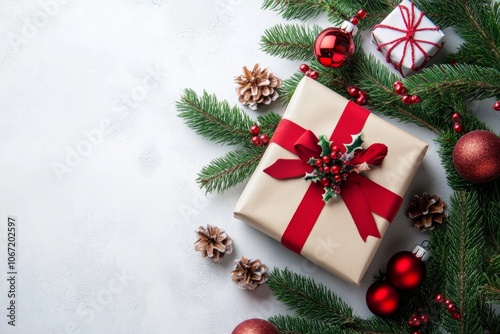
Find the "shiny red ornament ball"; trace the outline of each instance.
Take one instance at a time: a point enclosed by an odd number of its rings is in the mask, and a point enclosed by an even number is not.
[[[304,73],[305,73],[309,70],[309,66],[306,64],[304,63],[299,66],[299,70]]]
[[[233,330],[231,334],[279,334],[279,330],[271,323],[265,320],[261,319],[253,318],[254,319],[249,319],[242,322]]]
[[[377,281],[371,285],[367,291],[366,296],[366,302],[368,307],[372,313],[378,316],[383,317],[387,317],[392,315],[398,310],[400,302],[400,296],[398,291],[393,285],[386,281]]]
[[[460,122],[461,120],[461,114],[458,112],[454,112],[451,117],[452,121],[456,123]]]
[[[496,101],[493,106],[493,109],[497,111],[500,111],[500,100],[498,101]]]
[[[327,28],[320,33],[316,38],[314,44],[314,54],[319,63],[325,67],[336,68],[344,66],[351,58],[355,48],[354,42],[351,34],[343,29],[337,28]]]
[[[259,125],[258,127],[256,124],[253,124],[250,128],[249,130],[251,134],[256,135],[258,135],[260,131]]]
[[[403,103],[408,105],[411,104],[411,96],[407,94],[404,94],[401,99]]]
[[[258,137],[260,136],[253,136],[251,139],[251,143],[255,145],[260,147],[261,145],[262,147],[262,140]]]
[[[265,134],[261,134],[260,137],[260,139],[263,144],[267,144],[269,141],[269,137]]]
[[[485,130],[476,130],[463,135],[457,142],[453,151],[453,163],[458,173],[465,179],[473,183],[484,183],[492,181],[496,179],[500,176],[500,137],[493,133]]]
[[[349,95],[353,97],[357,97],[359,92],[359,88],[358,88],[355,86],[349,86],[348,88],[347,86],[347,91]]]
[[[415,104],[420,103],[421,99],[419,95],[412,95],[410,98],[410,100],[411,104]]]
[[[426,267],[423,261],[410,251],[401,251],[392,256],[387,265],[387,275],[388,279],[396,288],[404,290],[410,290],[421,286],[425,278],[426,272]]]
[[[453,127],[453,131],[457,133],[461,133],[464,132],[464,128],[462,124],[457,122],[458,123],[454,123]]]
[[[356,99],[356,103],[361,106],[363,106],[367,104],[367,100],[366,96],[362,95],[359,95]]]
[[[362,19],[366,18],[367,14],[365,10],[363,9],[359,9],[356,15],[357,16],[361,19]]]

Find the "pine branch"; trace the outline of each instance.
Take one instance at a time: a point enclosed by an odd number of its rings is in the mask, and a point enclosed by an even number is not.
[[[477,195],[473,192],[462,191],[454,193],[450,200],[450,213],[446,237],[448,245],[447,254],[448,259],[445,276],[446,288],[445,295],[453,301],[462,313],[462,320],[456,321],[448,315],[443,317],[443,326],[448,332],[460,334],[475,333],[481,333],[483,329],[481,322],[481,316],[484,310],[480,292],[484,284],[483,263],[481,254],[484,246],[484,230],[480,207]]]
[[[486,279],[486,283],[482,289],[482,293],[486,300],[490,303],[496,304],[500,304],[500,275],[496,274],[498,275],[494,275],[484,278]]]
[[[369,97],[369,102],[375,109],[378,112],[392,118],[397,118],[402,121],[416,124],[425,127],[438,134],[448,127],[448,124],[444,125],[440,117],[436,117],[436,113],[426,113],[418,104],[410,106],[403,104],[400,97],[393,92],[393,83],[399,79],[383,65],[371,55],[368,56],[361,50],[355,60],[360,71],[353,74],[358,83],[358,87],[366,91]]]
[[[421,72],[408,78],[405,82],[405,85],[412,94],[417,94],[424,100],[429,100],[440,99],[444,96],[456,95],[463,99],[484,99],[497,96],[500,96],[500,71],[493,68],[487,68],[474,65],[461,64],[453,66],[447,65],[438,65],[425,69]]]
[[[324,10],[324,5],[321,1],[311,0],[297,0],[293,1],[285,0],[265,0],[262,7],[264,9],[268,9],[276,11],[284,18],[288,20],[293,19],[307,20],[311,18],[314,18],[321,14]]]
[[[360,22],[359,27],[362,29],[366,29],[383,20],[388,14],[400,1],[394,0],[372,0],[368,1],[358,0],[324,0],[320,1],[314,0],[300,0],[296,1],[282,0],[264,0],[263,9],[270,9],[278,12],[284,18],[288,20],[297,19],[304,21],[318,16],[324,12],[327,14],[329,21],[336,25],[340,24],[354,15],[360,9],[364,9],[369,14],[365,19]]]
[[[254,148],[241,148],[228,153],[224,156],[216,159],[202,169],[198,175],[197,181],[201,188],[204,188],[208,194],[209,193],[216,191],[220,193],[246,180],[255,170],[264,152],[264,147],[256,147]]]
[[[407,328],[406,321],[402,320],[399,321],[374,317],[365,320],[353,315],[353,310],[331,291],[327,289],[324,285],[315,283],[312,279],[298,274],[293,273],[287,269],[282,270],[275,268],[271,274],[267,283],[278,300],[282,302],[291,309],[295,310],[297,318],[293,318],[295,322],[299,318],[303,318],[316,324],[321,324],[329,326],[334,329],[341,328],[348,333],[352,330],[354,333],[377,334],[390,334],[404,332]],[[305,322],[301,322],[301,326],[308,324]],[[298,331],[298,333],[310,333],[305,331],[303,332]],[[285,318],[291,323],[289,318]]]
[[[355,334],[355,332],[350,330],[346,330],[341,328],[337,326],[332,326],[320,321],[316,321],[296,316],[283,315],[274,316],[268,319],[273,323],[279,330],[281,334]]]
[[[439,25],[443,28],[453,26],[455,30],[464,40],[458,52],[449,57],[461,63],[467,63],[487,67],[494,67],[500,70],[500,12],[499,5],[493,0],[458,0],[446,1],[424,0],[417,0],[415,2],[419,8],[423,9],[435,23]]]
[[[264,34],[261,38],[261,49],[265,52],[271,55],[290,60],[297,60],[310,61],[314,60],[314,55],[312,49],[315,38],[323,29],[319,26],[315,25],[311,27],[305,25],[291,24],[284,25],[279,24],[264,31]]]
[[[353,323],[355,320],[352,309],[333,293],[327,289],[324,285],[315,283],[312,279],[293,273],[287,269],[281,270],[275,268],[271,274],[267,283],[278,300],[282,302],[290,308],[295,310],[298,316],[306,318],[310,320],[324,322],[333,325],[343,325]]]
[[[241,143],[248,143],[249,134],[248,129],[254,122],[244,111],[236,107],[230,107],[227,101],[218,101],[215,95],[210,95],[205,91],[200,97],[191,89],[186,89],[180,100],[175,104],[179,112],[178,116],[184,119],[187,125],[204,138],[220,144],[237,145],[241,145]]]

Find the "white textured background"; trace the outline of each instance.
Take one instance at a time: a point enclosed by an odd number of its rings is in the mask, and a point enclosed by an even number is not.
[[[370,315],[363,301],[373,273],[384,267],[389,257],[397,251],[410,249],[426,237],[408,226],[408,220],[399,212],[360,287],[350,286],[285,249],[281,245],[233,218],[232,211],[243,185],[219,195],[205,197],[194,181],[201,167],[229,150],[203,140],[186,127],[176,115],[175,104],[184,88],[190,87],[201,93],[204,89],[233,104],[237,103],[233,80],[244,65],[251,66],[258,61],[284,79],[292,74],[299,64],[267,56],[259,50],[259,40],[263,30],[284,21],[273,12],[260,10],[261,1],[223,0],[88,0],[84,1],[50,0],[3,0],[0,6],[0,333],[44,334],[79,333],[199,333],[228,334],[242,320],[253,317],[266,318],[286,311],[265,286],[253,293],[240,290],[231,282],[229,274],[235,259],[243,255],[261,259],[269,266],[289,267],[327,285],[347,301],[362,316]],[[429,152],[403,204],[415,193],[438,193],[447,198],[450,194],[431,133],[411,125],[399,125],[430,144]],[[208,223],[225,228],[236,244],[235,251],[219,266],[204,260],[193,249],[196,227]],[[18,244],[17,327],[7,326],[7,260],[6,223],[8,215],[16,216],[18,224]],[[500,127],[492,109],[493,99],[472,105],[483,118],[489,118],[494,128]],[[452,48],[457,41],[449,38],[447,48]],[[316,21],[326,26],[324,18]],[[366,42],[364,47],[376,52]]]

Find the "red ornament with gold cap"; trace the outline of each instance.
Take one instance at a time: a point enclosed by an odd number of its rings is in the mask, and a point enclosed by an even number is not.
[[[319,63],[325,67],[338,68],[346,65],[354,53],[355,47],[353,37],[358,31],[357,25],[361,19],[365,18],[367,14],[362,8],[349,21],[345,20],[340,27],[331,27],[324,30],[316,37],[314,44],[314,54]]]

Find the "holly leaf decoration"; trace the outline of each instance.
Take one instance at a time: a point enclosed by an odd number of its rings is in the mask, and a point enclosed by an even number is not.
[[[347,154],[351,153],[358,149],[362,149],[362,145],[364,141],[363,141],[361,137],[362,135],[361,131],[360,133],[355,135],[351,135],[352,139],[352,142],[349,144],[345,144]]]
[[[313,157],[311,157],[308,162],[309,165],[315,166],[316,159]]]
[[[305,173],[305,175],[304,179],[307,181],[308,180],[310,180],[314,182],[320,181],[320,177],[319,176],[316,172],[317,171],[314,171],[310,173]]]
[[[321,148],[322,149],[321,156],[327,156],[330,154],[331,150],[331,148],[330,147],[332,142],[328,140],[326,136],[324,135],[320,135],[318,144]]]
[[[331,187],[324,187],[325,191],[323,195],[323,200],[325,203],[329,201],[331,198],[335,199],[339,196],[338,195]]]

